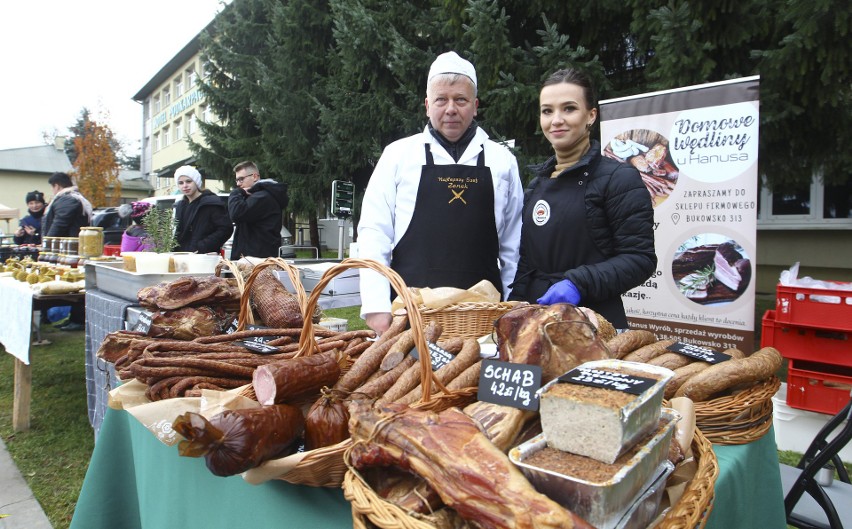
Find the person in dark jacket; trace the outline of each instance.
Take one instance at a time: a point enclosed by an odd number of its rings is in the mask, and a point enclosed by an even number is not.
[[[78,237],[81,227],[91,225],[93,209],[91,204],[79,191],[72,181],[69,175],[63,172],[56,172],[49,177],[48,182],[51,186],[54,195],[44,214],[42,229],[43,237]],[[58,327],[62,331],[79,331],[84,329],[85,317],[85,308],[83,304],[73,304],[71,308],[68,322]]]
[[[537,175],[525,189],[520,259],[510,299],[548,305],[561,302],[588,307],[599,313],[618,329],[626,329],[628,325],[621,298],[621,294],[645,282],[655,271],[657,260],[654,246],[653,207],[650,196],[637,170],[630,165],[602,156],[599,142],[590,139],[590,131],[597,117],[595,91],[589,78],[583,73],[571,69],[557,71],[546,80],[540,92],[540,125],[556,154],[534,169]]]
[[[202,177],[198,170],[190,166],[181,166],[175,172],[175,181],[183,197],[176,202],[175,218],[177,226],[176,233],[178,245],[175,251],[205,253],[218,253],[233,232],[233,226],[229,218],[227,208],[216,194],[203,188]]]
[[[20,220],[18,229],[14,233],[13,240],[15,244],[22,245],[26,244],[35,245],[41,244],[41,236],[42,218],[44,214],[45,206],[44,194],[37,190],[26,193],[26,201],[29,214]]]
[[[281,244],[282,210],[288,205],[287,185],[270,179],[262,179],[256,164],[250,161],[245,161],[236,165],[234,169],[237,187],[229,194],[228,209],[230,217],[236,226],[230,258],[235,259],[248,256],[262,258],[278,256]]]
[[[91,204],[79,191],[67,173],[57,172],[52,174],[48,181],[53,191],[54,195],[44,214],[42,229],[42,236],[47,237],[77,237],[81,227],[88,226],[91,222],[93,209]]]

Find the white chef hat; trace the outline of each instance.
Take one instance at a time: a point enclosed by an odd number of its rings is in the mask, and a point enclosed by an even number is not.
[[[451,74],[461,74],[470,78],[475,86],[477,85],[477,78],[474,66],[468,61],[462,58],[456,53],[451,51],[439,55],[432,64],[429,71],[427,82],[437,75],[450,73]]]
[[[174,174],[175,183],[177,184],[180,177],[185,176],[191,178],[195,183],[198,188],[202,188],[202,178],[200,172],[192,166],[187,165],[179,167]]]

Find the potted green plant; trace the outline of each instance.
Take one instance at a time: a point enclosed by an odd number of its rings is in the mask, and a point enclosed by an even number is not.
[[[144,240],[152,249],[147,252],[140,252],[135,257],[137,273],[168,273],[171,253],[178,245],[175,235],[175,221],[171,210],[154,206],[142,218],[142,225],[147,234]]]

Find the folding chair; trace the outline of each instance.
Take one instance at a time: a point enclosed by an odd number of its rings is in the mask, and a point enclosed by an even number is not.
[[[842,529],[845,523],[852,529],[852,485],[848,474],[838,454],[852,438],[852,399],[844,408],[827,423],[823,427],[817,434],[796,467],[781,464],[780,468],[785,497],[785,509],[788,524],[801,529]],[[840,479],[835,479],[828,485],[821,485],[818,481],[818,475],[828,463],[832,463]],[[829,440],[830,436],[838,429],[840,430]]]

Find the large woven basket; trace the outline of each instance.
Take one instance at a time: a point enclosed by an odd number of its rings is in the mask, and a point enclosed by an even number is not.
[[[772,398],[780,387],[780,380],[773,376],[765,380],[732,395],[717,398],[702,402],[695,402],[696,424],[712,444],[729,445],[745,444],[760,439],[773,425],[773,407]]]
[[[697,463],[697,470],[678,502],[671,506],[656,527],[660,529],[701,529],[706,525],[713,503],[715,482],[719,472],[718,463],[711,444],[700,430],[696,428],[692,444],[693,456]],[[353,525],[354,529],[367,529],[372,526],[384,529],[435,529],[436,525],[430,522],[428,517],[416,518],[392,503],[386,501],[377,495],[355,470],[346,471],[343,483],[344,496],[352,505]]]
[[[393,287],[403,298],[417,349],[427,353],[421,355],[421,381],[424,395],[431,395],[432,399],[423,399],[419,406],[437,410],[457,405],[464,405],[474,399],[477,388],[473,387],[457,391],[448,390],[439,380],[433,378],[428,349],[423,332],[424,325],[416,305],[401,277],[393,270],[375,261],[359,259],[347,259],[326,270],[303,306],[304,325],[300,337],[298,356],[313,354],[316,344],[313,326],[309,315],[313,314],[323,289],[339,274],[351,268],[366,268],[371,269],[387,277]],[[340,487],[347,469],[343,455],[352,442],[347,440],[337,444],[289,456],[256,469],[249,470],[244,476],[248,482],[259,482],[270,477],[268,473],[270,469],[286,467],[287,472],[271,477],[295,484],[323,487]],[[439,393],[432,396],[433,381],[438,387]],[[298,283],[298,278],[291,275],[293,281]],[[247,397],[254,391],[247,389]]]
[[[418,307],[422,316],[424,323],[435,322],[440,324],[443,328],[442,337],[447,338],[453,337],[476,338],[491,334],[495,321],[503,314],[519,304],[515,302],[463,302],[449,305],[436,309],[427,308],[422,305]]]

